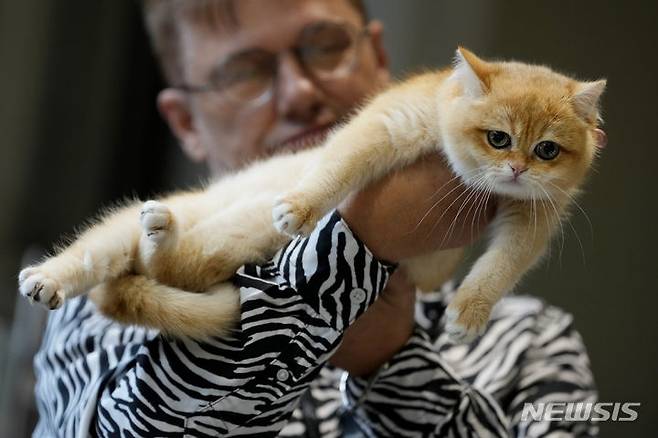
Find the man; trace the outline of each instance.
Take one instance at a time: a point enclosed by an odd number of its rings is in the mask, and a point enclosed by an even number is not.
[[[294,240],[264,266],[244,266],[233,280],[240,288],[242,315],[234,337],[202,343],[191,340],[167,340],[152,331],[118,325],[103,318],[85,298],[73,300],[51,316],[42,348],[36,359],[38,381],[36,391],[41,417],[34,436],[100,435],[105,436],[346,436],[494,436],[587,435],[596,432],[589,423],[522,421],[523,404],[545,401],[593,401],[596,395],[585,349],[570,316],[533,298],[511,297],[499,305],[484,336],[468,346],[451,345],[441,330],[441,315],[453,291],[449,284],[441,291],[416,298],[414,290],[392,263],[434,248],[459,246],[472,239],[470,227],[463,227],[443,243],[454,214],[442,214],[459,191],[431,212],[425,233],[410,233],[431,204],[432,195],[452,178],[438,157],[430,157],[350,198],[321,221],[309,237]],[[303,148],[320,141],[331,128],[389,80],[381,25],[375,21],[368,23],[360,0],[151,0],[144,3],[149,29],[170,87],[160,93],[157,105],[190,159],[206,163],[214,174],[239,168],[255,158]]]

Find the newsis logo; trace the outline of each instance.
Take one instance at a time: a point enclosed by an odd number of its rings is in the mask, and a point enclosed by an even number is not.
[[[521,421],[584,421],[600,422],[609,421],[629,422],[634,421],[638,418],[638,413],[637,409],[642,404],[638,402],[600,402],[596,403],[590,402],[549,402],[547,403],[525,403],[522,412]]]

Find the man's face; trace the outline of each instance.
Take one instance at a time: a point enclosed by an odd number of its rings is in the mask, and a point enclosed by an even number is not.
[[[317,143],[332,125],[343,118],[368,95],[388,81],[386,57],[381,44],[381,26],[377,23],[370,23],[369,32],[357,45],[356,60],[349,73],[335,78],[319,80],[306,73],[291,49],[297,45],[303,31],[319,23],[337,23],[360,32],[364,27],[363,19],[347,0],[240,0],[235,2],[237,25],[206,29],[191,24],[183,26],[182,39],[183,66],[186,84],[207,84],[217,66],[236,54],[256,50],[278,54],[276,74],[270,98],[255,102],[240,104],[227,100],[218,92],[188,93],[166,89],[160,96],[160,108],[181,141],[188,155],[197,161],[205,161],[212,172],[218,174],[227,169],[237,168],[254,159],[286,150],[295,150]],[[176,111],[171,111],[173,101],[175,107],[180,104]]]

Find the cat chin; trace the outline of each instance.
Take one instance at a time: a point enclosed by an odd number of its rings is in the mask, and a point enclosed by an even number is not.
[[[505,182],[496,182],[494,185],[494,190],[497,194],[506,196],[517,199],[524,200],[530,200],[534,198],[538,199],[543,197],[535,191],[521,183]]]

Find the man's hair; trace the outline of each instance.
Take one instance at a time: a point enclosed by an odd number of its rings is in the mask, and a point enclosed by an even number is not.
[[[181,23],[191,24],[206,29],[211,29],[222,26],[235,28],[239,25],[235,8],[235,2],[240,0],[141,0],[147,31],[157,58],[166,81],[170,84],[179,84],[184,80],[183,73],[181,46]],[[348,0],[361,16],[364,22],[367,21],[367,11],[363,0]]]

